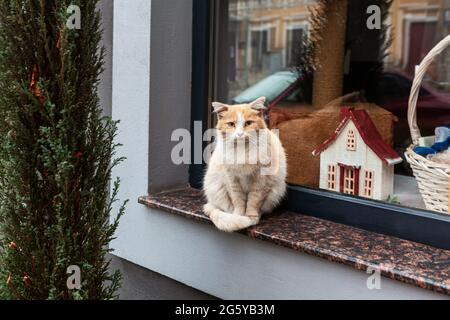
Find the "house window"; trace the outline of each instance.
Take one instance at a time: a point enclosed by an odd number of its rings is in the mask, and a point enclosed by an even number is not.
[[[215,128],[216,116],[211,113],[211,100],[231,104],[244,104],[265,95],[270,110],[264,113],[271,129],[279,129],[281,141],[287,153],[289,190],[287,202],[299,210],[313,214],[337,217],[353,211],[360,221],[366,220],[368,226],[372,226],[377,212],[407,215],[412,211],[396,204],[408,205],[413,203],[418,216],[427,212],[409,164],[401,157],[411,140],[406,112],[414,73],[411,67],[417,65],[428,52],[448,31],[444,25],[437,24],[434,28],[416,27],[419,20],[441,19],[446,9],[443,4],[437,5],[432,17],[425,17],[426,10],[418,9],[416,1],[394,0],[389,8],[390,1],[383,1],[381,28],[368,30],[364,16],[372,2],[368,0],[328,1],[302,0],[278,1],[224,0],[211,0],[204,3],[213,7],[204,23],[209,25],[201,40],[194,43],[193,88],[193,120],[202,120],[205,128]],[[450,99],[441,99],[440,96],[450,96],[450,77],[444,57],[432,63],[424,79],[418,101],[418,115],[422,136],[432,136],[436,128],[450,122]],[[193,164],[191,174],[201,185],[205,166]],[[312,34],[319,34],[326,29],[325,39],[318,45],[308,42]],[[338,113],[346,107],[367,112],[348,112],[345,119]],[[388,227],[392,220],[382,226],[394,234],[401,229],[397,226]],[[203,39],[207,39],[207,50],[200,55],[194,53],[202,49]],[[327,154],[310,155],[321,145]],[[309,19],[314,12],[322,13],[323,17]],[[427,101],[433,101],[436,108],[426,108]],[[375,170],[359,174],[359,167]],[[360,198],[348,197],[349,194],[375,200],[379,203]],[[396,202],[386,201],[390,195],[396,196]],[[365,215],[360,216],[369,201],[370,205]],[[320,189],[334,190],[337,194],[331,194]],[[391,30],[399,30],[391,40]],[[383,189],[375,189],[374,179]],[[329,163],[340,163],[334,169]],[[327,205],[316,206],[320,200]],[[411,230],[410,240],[416,236]],[[328,28],[322,30],[321,22]],[[439,222],[439,214],[435,218]]]
[[[351,129],[349,129],[347,135],[347,150],[350,151],[355,151],[356,149],[356,142],[355,131]]]
[[[374,172],[369,170],[365,170],[364,173],[364,181],[363,196],[365,197],[372,198],[373,196],[373,186]]]
[[[327,184],[327,188],[330,190],[335,190],[336,188],[336,166],[334,165],[329,165],[328,167]]]

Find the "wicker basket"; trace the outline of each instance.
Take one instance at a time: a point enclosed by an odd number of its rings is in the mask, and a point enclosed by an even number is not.
[[[416,67],[415,77],[413,83],[409,99],[408,112],[408,120],[413,144],[409,147],[405,153],[406,158],[410,165],[417,181],[420,192],[426,205],[427,209],[438,212],[449,213],[449,180],[450,166],[434,162],[414,152],[414,148],[418,145],[421,135],[417,123],[417,102],[422,80],[428,67],[432,62],[434,58],[450,45],[450,36],[447,36],[432,49],[423,60],[420,65]]]

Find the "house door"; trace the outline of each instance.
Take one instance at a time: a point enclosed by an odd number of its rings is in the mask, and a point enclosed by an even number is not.
[[[340,185],[340,192],[347,194],[354,195],[359,195],[359,177],[360,169],[358,168],[353,167],[341,166]]]

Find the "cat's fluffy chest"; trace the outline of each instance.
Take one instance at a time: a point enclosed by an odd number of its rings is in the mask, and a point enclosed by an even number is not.
[[[234,164],[225,164],[224,167],[228,174],[232,174],[238,176],[252,176],[256,175],[259,170],[260,172],[261,166],[258,164],[254,164],[246,163],[240,164],[236,163]]]
[[[213,157],[218,162],[231,170],[237,170],[237,173],[252,174],[254,171],[270,164],[272,160],[271,135],[273,134],[268,130],[261,135],[265,135],[265,139],[260,139],[257,143],[246,141],[240,144],[233,143],[227,143],[220,139],[214,151]]]
[[[251,187],[259,177],[260,167],[256,165],[246,164],[239,164],[241,165],[235,164],[237,165],[231,165],[227,166],[226,170],[226,174],[237,178],[241,187],[243,192],[246,193],[250,192]]]

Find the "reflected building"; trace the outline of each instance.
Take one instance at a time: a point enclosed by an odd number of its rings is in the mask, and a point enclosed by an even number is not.
[[[415,65],[419,63],[423,58],[434,46],[439,41],[449,34],[450,28],[450,0],[394,0],[391,8],[390,21],[392,28],[393,41],[390,50],[390,54],[388,60],[388,65],[400,69],[412,76],[414,72]],[[449,67],[450,61],[450,53],[444,52],[436,61],[434,65],[428,71],[428,80],[439,86],[448,87],[447,83],[450,79]]]
[[[238,0],[229,0],[229,19],[228,23],[230,50],[230,62],[234,67],[234,74],[229,74],[229,81],[236,81],[235,87],[249,86],[268,75],[295,65],[295,58],[302,45],[302,39],[308,32],[309,15],[308,6],[315,2],[311,0],[252,0],[248,1]]]
[[[222,76],[218,88],[217,96],[222,97],[224,101],[233,97],[244,89],[264,78],[281,70],[285,70],[295,66],[303,49],[303,38],[307,36],[310,29],[309,10],[317,1],[313,0],[220,0],[221,5],[228,6],[226,25],[221,27],[222,30],[228,30],[228,34],[222,34],[219,39],[228,39],[219,43],[220,60],[228,63],[218,67]],[[391,26],[389,30],[392,39],[384,63],[386,68],[395,70],[407,74],[409,78],[413,77],[415,67],[438,41],[450,33],[450,0],[393,0],[386,23]],[[428,72],[426,80],[436,86],[447,89],[450,79],[450,49],[449,52],[442,54]],[[346,56],[351,57],[360,54],[347,47]],[[372,61],[373,57],[356,57],[357,61]],[[348,0],[350,5],[354,1],[360,0]]]

